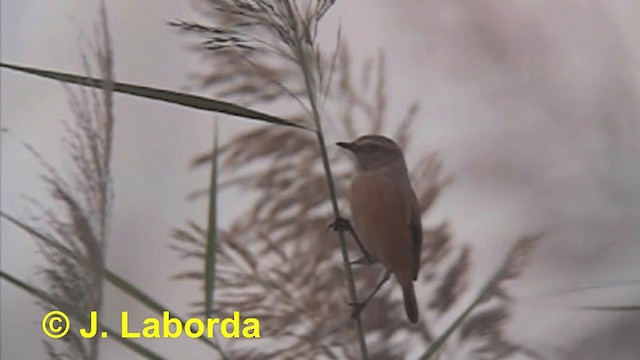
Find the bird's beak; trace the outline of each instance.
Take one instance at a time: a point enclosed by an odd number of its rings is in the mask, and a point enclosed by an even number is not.
[[[354,143],[344,142],[337,142],[336,145],[343,148],[348,150],[352,152],[354,151],[356,147]]]

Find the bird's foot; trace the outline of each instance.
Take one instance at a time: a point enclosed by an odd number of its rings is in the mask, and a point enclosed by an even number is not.
[[[328,225],[328,229],[330,229],[334,231],[353,231],[353,228],[349,220],[346,219],[341,217],[337,217],[334,221]]]
[[[337,217],[332,223],[328,225],[328,229],[336,231],[350,232],[356,241],[360,249],[364,256],[350,263],[350,264],[369,265],[375,263],[375,261],[368,252],[361,242],[349,220],[341,217]]]
[[[355,303],[351,302],[348,304],[351,308],[351,315],[352,319],[356,319],[364,309],[366,307],[367,303],[366,301],[362,302],[357,302]]]

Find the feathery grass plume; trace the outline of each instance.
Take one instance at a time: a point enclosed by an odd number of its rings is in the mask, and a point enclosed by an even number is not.
[[[88,325],[87,316],[91,311],[98,311],[102,308],[103,294],[104,249],[107,234],[112,197],[110,164],[113,128],[114,124],[112,89],[107,85],[102,90],[68,89],[69,102],[73,115],[73,120],[65,124],[67,133],[65,140],[66,152],[73,165],[71,175],[62,175],[51,166],[29,145],[29,149],[43,164],[48,172],[42,177],[49,189],[54,204],[50,207],[33,200],[42,210],[42,215],[26,225],[31,232],[43,236],[35,236],[46,262],[40,272],[46,285],[45,292],[50,301],[43,301],[41,296],[39,302],[46,311],[65,309],[71,317],[72,329],[63,339],[57,340],[56,344],[64,343],[63,347],[46,340],[45,344],[49,358],[97,359],[99,351],[99,338],[85,339],[79,336],[77,329]],[[113,82],[113,56],[105,6],[101,3],[99,23],[96,27],[96,40],[91,47],[100,77]],[[86,73],[91,74],[93,67],[89,58],[83,55],[82,59]],[[56,244],[60,244],[71,250],[71,256],[60,251]]]
[[[478,359],[504,359],[516,354],[532,359],[544,359],[544,356],[537,351],[529,347],[517,344],[504,335],[504,325],[510,316],[509,304],[512,300],[503,287],[507,281],[515,279],[521,275],[532,250],[542,236],[529,236],[520,238],[512,247],[501,265],[492,276],[482,287],[472,301],[456,318],[443,333],[433,340],[426,352],[418,358],[422,360],[437,358],[442,354]],[[457,335],[458,340],[454,347],[445,345],[448,339]]]
[[[325,228],[334,219],[323,166],[313,134],[282,127],[262,126],[237,135],[220,148],[221,172],[220,190],[235,187],[256,202],[228,228],[220,232],[216,302],[222,315],[237,310],[260,318],[263,336],[270,345],[255,348],[239,343],[230,344],[230,356],[245,359],[287,359],[308,358],[361,359],[349,318],[349,294],[344,282],[340,250]],[[304,79],[289,45],[292,35],[279,24],[290,22],[273,1],[197,1],[201,12],[211,18],[213,25],[174,20],[172,24],[202,40],[194,47],[210,65],[210,69],[196,77],[201,87],[248,104],[262,103],[277,104],[290,111],[286,118],[304,120],[314,111],[302,100],[305,94]],[[454,244],[447,223],[425,227],[421,271],[417,288],[434,289],[431,294],[419,298],[423,320],[419,326],[411,326],[405,321],[401,298],[393,285],[383,288],[362,314],[371,359],[402,359],[414,347],[426,348],[432,341],[431,329],[439,319],[457,304],[467,288],[472,256],[470,248]],[[314,57],[314,70],[318,80],[325,128],[341,139],[352,139],[363,133],[388,133],[407,151],[411,151],[411,132],[420,107],[411,103],[395,128],[388,119],[384,56],[366,62],[361,73],[355,73],[347,47],[342,43],[339,52]],[[436,154],[430,152],[409,166],[422,213],[426,216],[440,194],[452,179],[443,175],[442,163]],[[204,260],[204,228],[190,222],[186,228],[175,230],[173,247],[184,257]],[[340,208],[348,208],[345,196],[351,172],[347,157],[329,153]],[[354,268],[357,289],[364,294],[375,285],[382,271],[378,267]],[[178,274],[177,278],[202,280],[203,272],[196,270]],[[208,153],[195,157],[194,166],[208,164],[212,156]],[[191,199],[208,193],[208,188],[191,193]],[[356,255],[357,247],[350,241],[349,251]],[[199,313],[203,304],[193,303]],[[501,329],[504,321],[495,326]]]
[[[516,343],[505,334],[504,326],[511,313],[509,305],[514,301],[505,288],[506,283],[521,276],[531,253],[542,236],[525,236],[517,240],[508,253],[505,261],[495,277],[490,281],[490,285],[476,308],[462,325],[459,331],[459,341],[464,345],[469,345],[469,355],[475,359],[499,359],[506,358],[515,354],[519,354],[531,359],[544,359],[543,355],[528,346]]]
[[[254,205],[220,237],[221,241],[217,300],[221,310],[238,308],[263,320],[265,335],[272,339],[281,339],[286,348],[256,354],[255,358],[287,358],[297,350],[310,356],[330,353],[339,358],[360,358],[353,348],[354,339],[348,327],[348,296],[341,281],[341,265],[336,244],[327,238],[326,226],[332,218],[320,160],[317,156],[314,139],[306,134],[281,128],[265,127],[240,134],[224,146],[222,168],[225,187],[236,186],[244,193],[257,196]],[[400,297],[392,297],[393,291],[383,289],[364,312],[365,325],[372,338],[390,338],[401,331],[427,342],[431,337],[427,327],[420,328],[409,326],[404,318]],[[436,275],[429,277],[452,254],[456,254],[446,223],[425,229],[423,261],[421,281],[461,283],[468,270],[460,264],[447,281]],[[412,168],[422,212],[426,213],[450,178],[441,175],[441,163],[434,154],[429,154]],[[367,99],[359,88],[359,101],[351,101],[355,94],[335,94],[336,101],[343,99],[340,107],[347,110],[338,117],[352,123],[343,126],[358,131],[357,119],[369,128],[384,125],[366,122],[367,111],[357,111],[362,108],[372,108],[375,100]],[[203,229],[191,223],[188,229],[176,231],[176,247],[187,257],[203,257]],[[405,339],[397,338],[382,347],[372,349],[371,358],[399,358],[406,352]],[[334,174],[339,194],[346,194],[350,174],[346,157],[336,157],[331,160],[341,169]],[[358,287],[364,291],[373,287],[380,274],[374,268],[357,268]],[[351,66],[338,66],[336,79],[343,84],[334,91],[356,91],[355,86],[343,72]],[[409,144],[411,127],[397,128],[397,136]],[[211,155],[203,154],[194,160],[195,165],[205,164]],[[180,277],[201,279],[202,274],[196,271],[180,275]],[[384,92],[380,81],[372,92]],[[346,54],[340,62],[344,65],[351,64]],[[383,118],[382,114],[376,112],[376,118]],[[346,205],[346,199],[341,197],[340,202]],[[351,248],[356,254],[357,248],[352,244]],[[250,354],[242,353],[242,359]]]

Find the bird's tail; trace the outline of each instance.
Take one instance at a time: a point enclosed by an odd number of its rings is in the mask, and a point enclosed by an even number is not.
[[[414,290],[413,284],[410,280],[407,284],[402,285],[404,302],[406,313],[411,323],[417,323],[419,316],[418,308]]]

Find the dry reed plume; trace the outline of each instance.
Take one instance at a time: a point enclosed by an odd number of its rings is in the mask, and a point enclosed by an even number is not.
[[[326,227],[333,219],[326,182],[316,140],[311,134],[294,129],[261,125],[228,141],[217,154],[222,161],[220,189],[236,187],[255,200],[250,209],[226,229],[221,230],[216,311],[222,315],[237,310],[261,319],[268,346],[248,348],[241,343],[230,344],[230,357],[246,359],[360,359],[347,305],[349,301],[338,243]],[[283,104],[282,108],[291,110],[282,116],[303,122],[310,118],[310,108],[304,101],[305,85],[292,46],[298,27],[308,29],[309,57],[316,77],[315,91],[322,96],[324,128],[340,139],[352,139],[363,133],[386,133],[392,135],[407,151],[411,151],[411,132],[415,125],[418,112],[418,104],[411,104],[398,123],[388,121],[399,116],[387,114],[386,72],[383,55],[364,64],[362,73],[355,73],[346,45],[327,56],[314,45],[317,23],[332,3],[328,1],[306,2],[224,1],[197,1],[200,11],[211,19],[212,25],[177,20],[171,24],[203,39],[195,47],[211,67],[197,78],[202,88],[247,104]],[[404,320],[400,298],[395,286],[385,286],[362,314],[371,359],[404,359],[412,348],[426,348],[433,339],[432,328],[441,317],[457,305],[467,289],[472,255],[470,247],[454,244],[448,224],[444,223],[425,228],[421,274],[416,288],[426,290],[418,294],[423,320],[419,326],[411,326]],[[471,315],[459,331],[456,344],[448,347],[445,352],[467,351],[480,359],[502,358],[517,352],[537,358],[537,353],[513,343],[504,335],[504,325],[509,316],[509,295],[503,283],[520,276],[523,261],[539,237],[524,237],[516,242],[499,278],[485,295],[480,309]],[[443,174],[442,161],[432,152],[409,166],[424,218],[452,178]],[[183,256],[203,259],[206,230],[192,222],[188,227],[174,231],[174,246]],[[350,172],[346,157],[331,155],[333,178],[341,208],[346,209],[346,191]],[[358,290],[362,294],[374,286],[382,271],[378,267],[354,268]],[[180,274],[178,278],[202,280],[203,272],[196,270]],[[212,157],[210,153],[196,157],[194,166],[206,165]],[[357,255],[357,248],[350,240],[350,252]],[[207,193],[207,189],[195,192],[194,197]],[[197,312],[202,313],[201,304],[196,304]],[[288,13],[287,6],[296,9]]]
[[[42,291],[30,290],[45,311],[60,310],[70,316],[72,328],[63,339],[44,341],[48,356],[52,359],[97,359],[99,354],[99,338],[85,339],[78,334],[78,329],[89,326],[88,316],[91,311],[99,311],[103,304],[104,247],[107,236],[112,198],[112,190],[110,165],[112,149],[112,134],[114,125],[113,106],[113,91],[108,85],[99,90],[77,89],[67,89],[73,119],[66,123],[65,151],[72,165],[70,172],[62,174],[55,169],[31,146],[27,144],[27,148],[41,163],[47,171],[42,177],[48,188],[53,205],[47,206],[34,198],[29,201],[41,210],[41,215],[33,216],[30,221],[22,221],[3,213],[3,217],[22,228],[36,240],[46,263],[38,271],[45,285]],[[89,45],[97,66],[98,76],[108,81],[113,81],[113,63],[111,42],[108,30],[106,10],[103,3],[100,10],[100,21],[96,28],[96,40]],[[92,59],[83,55],[82,60],[86,74],[93,72]]]

